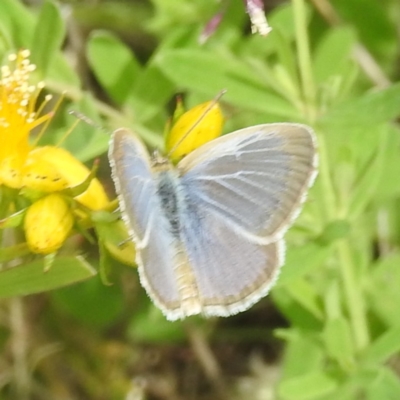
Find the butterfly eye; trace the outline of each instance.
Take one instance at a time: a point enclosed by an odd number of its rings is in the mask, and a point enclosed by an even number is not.
[[[212,140],[221,135],[223,123],[224,119],[219,105],[214,101],[208,101],[190,109],[179,117],[167,134],[166,139],[166,150],[170,158],[173,162],[177,162],[186,155],[207,142]]]

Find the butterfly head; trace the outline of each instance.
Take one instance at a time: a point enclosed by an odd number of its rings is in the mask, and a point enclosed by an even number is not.
[[[163,170],[170,169],[172,165],[170,160],[166,157],[161,154],[158,150],[155,150],[152,155],[152,168],[155,170]]]

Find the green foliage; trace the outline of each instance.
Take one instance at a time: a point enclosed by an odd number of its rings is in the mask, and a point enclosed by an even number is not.
[[[0,271],[0,298],[31,294],[55,289],[88,279],[96,275],[96,271],[81,257],[61,257],[52,263],[51,268],[44,273],[46,266],[46,259],[34,261],[23,266],[11,268]]]
[[[52,300],[55,306],[60,309],[65,313],[86,325],[95,329],[104,329],[114,323],[118,317],[121,317],[123,310],[123,297],[121,291],[115,286],[105,287],[99,279],[92,279],[88,281],[72,287],[67,287],[52,293]]]
[[[400,15],[399,4],[394,0],[332,1],[331,5],[345,22],[339,26],[327,24],[309,2],[298,0],[272,10],[268,19],[274,30],[267,38],[243,34],[246,16],[238,1],[232,1],[219,31],[202,47],[196,41],[206,20],[215,12],[217,3],[189,0],[153,1],[154,13],[141,9],[141,15],[147,16],[134,27],[142,36],[134,36],[131,46],[106,28],[122,34],[117,17],[98,23],[109,4],[98,11],[86,4],[75,4],[76,23],[96,21],[82,50],[101,93],[89,84],[88,74],[74,70],[62,48],[67,30],[58,3],[46,0],[39,10],[32,11],[16,0],[1,0],[0,5],[0,58],[20,48],[30,48],[37,67],[37,79],[44,79],[49,91],[58,94],[65,92],[65,101],[51,127],[52,137],[43,138],[44,143],[57,143],[74,120],[68,113],[71,109],[81,112],[110,131],[123,125],[137,132],[150,147],[161,147],[164,125],[168,117],[168,104],[177,92],[183,92],[190,106],[212,98],[222,89],[228,89],[222,101],[227,111],[226,131],[260,123],[279,121],[302,122],[313,126],[317,135],[320,161],[318,177],[296,226],[287,235],[287,259],[271,298],[288,323],[274,332],[285,344],[280,368],[281,376],[274,390],[279,400],[388,400],[400,398],[400,379],[398,369],[400,358],[400,202],[400,131],[397,119],[400,114],[400,83],[394,81],[399,77],[395,14]],[[126,318],[122,328],[131,341],[157,344],[184,343],[186,339],[184,324],[166,322],[140,292],[136,278],[129,275],[127,288],[136,294],[125,299],[130,316],[125,316],[118,275],[126,254],[118,254],[118,240],[125,240],[120,227],[93,214],[93,224],[100,239],[101,252],[100,271],[103,281],[115,286],[100,286],[97,277],[78,286],[57,291],[49,300],[53,313],[67,314],[80,324],[99,329],[111,327],[115,318]],[[66,257],[57,259],[47,273],[43,274],[43,259],[0,271],[0,298],[52,290],[96,275],[81,258]],[[62,144],[84,162],[105,154],[108,146],[108,135],[99,129],[81,123]],[[0,249],[0,262],[28,255],[25,245]],[[220,334],[218,324],[207,321],[198,328]],[[0,220],[7,228],[24,216],[18,215],[8,221]],[[360,45],[372,58],[360,57]],[[144,38],[149,47],[144,49],[137,44]],[[370,76],[363,71],[372,69],[380,73]]]
[[[53,54],[59,50],[63,41],[65,33],[65,29],[60,10],[56,5],[56,4],[49,0],[44,3],[42,7],[33,33],[31,49],[31,56],[32,60],[37,67],[40,74],[45,76],[53,59]]]

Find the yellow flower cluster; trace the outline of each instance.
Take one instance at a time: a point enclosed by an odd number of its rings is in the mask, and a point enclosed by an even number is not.
[[[43,101],[39,104],[39,96],[45,85],[41,82],[35,85],[30,84],[30,76],[35,67],[29,60],[29,50],[24,50],[9,56],[9,64],[1,67],[0,92],[0,191],[2,186],[18,190],[22,189],[35,192],[38,199],[27,210],[24,223],[25,236],[32,252],[47,254],[55,251],[60,247],[71,232],[74,222],[74,215],[71,208],[72,199],[68,199],[65,194],[65,190],[76,186],[85,181],[90,173],[89,169],[66,150],[58,147],[48,146],[40,147],[30,141],[30,134],[33,129],[49,121],[54,112],[41,115],[45,107],[51,99],[50,95],[45,96]],[[86,190],[74,198],[77,202],[92,210],[100,210],[108,204],[108,198],[101,184],[97,179],[93,179]]]

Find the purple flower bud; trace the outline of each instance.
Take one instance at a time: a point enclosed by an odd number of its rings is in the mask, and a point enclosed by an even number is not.
[[[199,40],[198,38],[200,44],[204,44],[208,39],[211,35],[213,35],[216,30],[220,24],[225,13],[225,7],[224,9],[220,11],[212,17],[206,25],[199,37]]]

